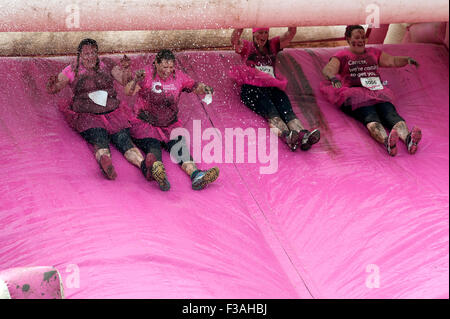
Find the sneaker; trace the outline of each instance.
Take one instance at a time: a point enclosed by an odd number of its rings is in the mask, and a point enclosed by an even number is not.
[[[201,190],[207,186],[209,184],[213,182],[218,178],[219,174],[219,170],[216,166],[206,171],[198,171],[194,178],[192,180],[192,189],[197,190]]]
[[[317,143],[320,139],[320,132],[318,129],[314,129],[314,130],[310,132],[307,130],[303,130],[299,133],[302,135],[300,148],[304,151],[309,150],[312,146],[312,145]]]
[[[388,137],[386,139],[385,144],[387,151],[390,156],[396,156],[398,151],[397,148],[396,144],[397,144],[399,137],[397,131],[393,129],[390,133]]]
[[[162,162],[161,161],[157,161],[153,163],[151,170],[151,177],[158,183],[161,190],[164,191],[168,191],[170,188],[170,184],[167,178],[164,166]]]
[[[285,142],[291,150],[291,151],[295,151],[298,147],[299,141],[300,141],[298,132],[296,131],[287,131],[283,133],[284,140]]]
[[[103,155],[100,157],[99,164],[103,174],[107,179],[111,180],[115,180],[117,176],[117,174],[115,170],[110,157],[106,155]]]
[[[422,137],[422,133],[420,128],[414,127],[413,128],[406,138],[406,143],[408,151],[411,155],[415,154],[417,152],[418,144],[420,141]]]

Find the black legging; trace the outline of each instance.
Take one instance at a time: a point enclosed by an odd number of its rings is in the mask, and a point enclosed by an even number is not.
[[[176,140],[171,140],[166,143],[160,141],[154,138],[134,139],[133,140],[137,147],[141,149],[146,155],[150,153],[154,155],[157,161],[162,161],[162,148],[173,154],[172,155],[178,164],[182,165],[184,162],[193,161],[193,159],[189,152],[189,149],[185,142],[185,140],[182,136],[178,136]]]
[[[80,133],[81,136],[89,143],[99,148],[104,148],[109,149],[109,143],[112,142],[115,147],[123,154],[130,149],[134,147],[128,128],[122,130],[113,134],[109,134],[106,129],[102,128],[92,128],[87,130]]]
[[[381,102],[373,105],[361,107],[356,109],[352,111],[351,106],[345,105],[341,106],[341,110],[348,115],[354,118],[359,121],[365,125],[371,122],[378,122],[380,123],[389,129],[392,129],[397,123],[401,121],[405,121],[398,113],[394,105],[390,102]]]
[[[244,104],[253,111],[267,119],[278,117],[282,119],[286,123],[296,118],[296,116],[292,109],[292,107],[288,97],[285,92],[275,87],[261,87],[244,84],[241,89],[241,99]]]

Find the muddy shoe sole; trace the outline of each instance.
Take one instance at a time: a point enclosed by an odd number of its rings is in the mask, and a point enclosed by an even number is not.
[[[319,142],[320,138],[320,131],[317,129],[314,130],[304,135],[302,139],[301,146],[301,150],[305,151],[310,149],[312,146],[313,145]]]
[[[422,137],[422,133],[420,129],[421,128],[414,127],[413,128],[410,133],[409,136],[407,148],[409,153],[412,155],[416,153],[418,148],[418,144],[420,141]]]
[[[219,169],[216,167],[214,167],[204,172],[204,175],[199,178],[194,180],[192,184],[192,188],[195,190],[201,190],[207,186],[209,184],[213,182],[218,178],[219,174]]]
[[[110,157],[106,155],[102,155],[100,159],[99,164],[103,174],[106,178],[110,180],[114,180],[117,178],[117,174],[115,170]]]
[[[391,130],[387,141],[386,146],[387,151],[390,156],[396,156],[398,151],[397,147],[397,143],[399,139],[399,136],[396,130]]]
[[[170,183],[168,182],[164,166],[162,162],[158,161],[154,162],[151,170],[152,178],[158,183],[161,190],[164,191],[168,191],[170,188]]]

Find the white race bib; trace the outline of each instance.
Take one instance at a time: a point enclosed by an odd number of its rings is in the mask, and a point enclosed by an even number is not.
[[[108,94],[108,92],[103,90],[98,90],[100,91],[95,91],[88,94],[89,97],[95,104],[100,105],[105,107],[107,102]]]
[[[275,78],[274,72],[274,68],[271,66],[260,66],[256,65],[255,68],[258,69],[258,70],[268,74]]]
[[[362,86],[371,90],[381,90],[384,88],[379,77],[365,77],[367,78],[361,77],[360,79]]]

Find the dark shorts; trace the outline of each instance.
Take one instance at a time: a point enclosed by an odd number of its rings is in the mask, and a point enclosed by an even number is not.
[[[371,122],[378,122],[389,129],[392,129],[393,126],[399,122],[404,120],[397,112],[394,105],[389,102],[386,102],[377,104],[358,108],[352,111],[350,106],[345,105],[341,106],[341,110],[348,115],[354,118],[365,125]]]
[[[123,154],[130,149],[134,147],[131,138],[129,131],[129,128],[124,129],[116,133],[112,134],[108,134],[107,130],[103,128],[91,128],[80,133],[81,136],[89,143],[99,148],[104,148],[109,149],[109,144],[110,142]]]
[[[292,107],[288,97],[285,92],[275,87],[261,87],[244,84],[241,89],[241,99],[244,104],[253,111],[267,119],[270,119],[275,117],[279,117],[286,123],[296,118],[297,118],[292,109]]]

